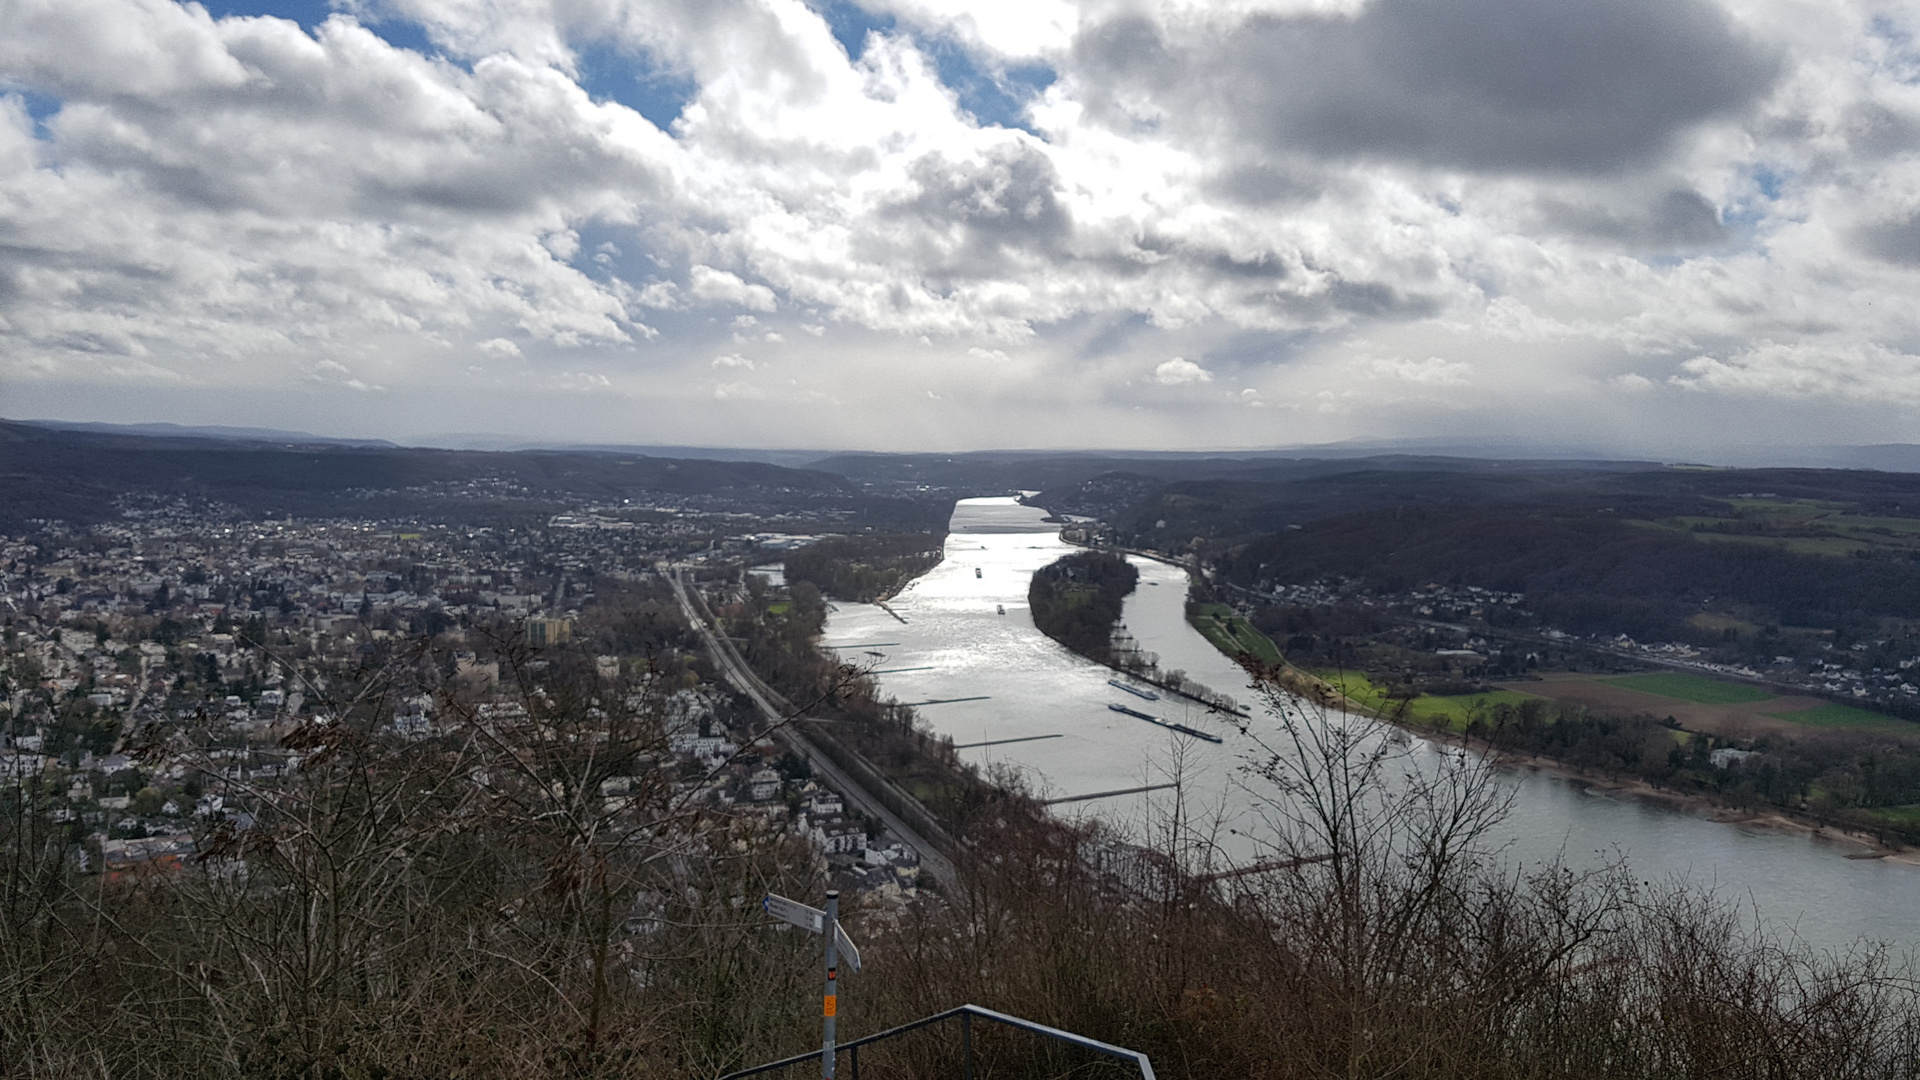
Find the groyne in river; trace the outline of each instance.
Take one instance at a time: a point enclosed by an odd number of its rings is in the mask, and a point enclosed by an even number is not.
[[[1044,512],[1004,497],[956,503],[943,562],[888,602],[893,614],[872,605],[837,603],[826,628],[827,646],[889,641],[878,679],[887,693],[904,702],[944,701],[921,714],[934,730],[970,747],[961,751],[968,761],[1020,769],[1042,798],[1069,799],[1091,793],[1125,791],[1129,794],[1062,803],[1062,812],[1097,815],[1126,829],[1145,830],[1173,796],[1163,785],[1178,771],[1189,811],[1218,814],[1227,826],[1255,832],[1251,800],[1240,784],[1239,765],[1254,746],[1225,717],[1177,700],[1154,703],[1157,716],[1223,737],[1219,745],[1191,739],[1111,710],[1107,704],[1128,697],[1106,684],[1113,672],[1067,651],[1032,627],[1025,597],[1032,572],[1072,550],[1043,519]],[[1884,860],[1848,860],[1855,848],[1798,833],[1718,823],[1700,814],[1528,770],[1513,771],[1517,803],[1500,836],[1510,862],[1537,863],[1561,853],[1577,867],[1623,853],[1642,881],[1681,876],[1755,912],[1775,929],[1791,931],[1817,945],[1841,947],[1860,937],[1920,945],[1920,867]],[[1234,696],[1253,713],[1255,726],[1273,722],[1239,668],[1185,622],[1186,571],[1157,561],[1134,559],[1142,580],[1126,603],[1124,621],[1142,649],[1159,654],[1159,665]],[[1246,840],[1225,834],[1228,854],[1251,861],[1258,853]],[[863,650],[851,649],[847,659],[867,663]]]

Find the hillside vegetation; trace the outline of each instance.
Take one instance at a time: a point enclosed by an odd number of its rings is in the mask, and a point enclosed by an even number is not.
[[[1523,594],[1528,621],[1562,629],[1684,641],[1716,639],[1733,626],[1750,638],[1768,626],[1820,628],[1859,635],[1875,633],[1880,621],[1920,611],[1920,474],[1816,469],[1702,469],[1634,463],[1570,463],[1384,459],[1364,462],[1245,462],[1233,473],[1193,463],[1185,476],[1120,471],[1044,491],[1031,501],[1055,511],[1099,517],[1109,539],[1124,546],[1199,553],[1230,583],[1253,588],[1343,578],[1376,592],[1398,593],[1433,582]]]
[[[507,662],[521,710],[480,714],[443,686],[444,734],[407,740],[379,730],[382,699],[436,687],[436,657],[402,648],[373,670],[336,672],[337,719],[280,737],[307,762],[244,828],[207,825],[196,838],[202,855],[172,871],[116,879],[81,870],[73,840],[31,785],[8,789],[0,809],[0,1074],[26,1077],[703,1078],[818,1046],[818,940],[777,930],[756,903],[768,891],[818,902],[819,871],[798,840],[682,799],[683,778],[648,766],[665,736],[653,681],[606,681],[587,654],[543,653],[544,666]],[[969,1001],[1147,1052],[1163,1078],[1275,1080],[1302,1076],[1665,1080],[1717,1075],[1906,1077],[1920,1047],[1920,1001],[1899,957],[1868,947],[1836,959],[1751,934],[1731,907],[1639,881],[1626,869],[1504,868],[1489,839],[1511,805],[1500,773],[1468,754],[1427,758],[1272,698],[1283,718],[1251,732],[1269,751],[1247,778],[1269,867],[1223,875],[1204,828],[1169,816],[1150,847],[1049,817],[1013,784],[948,806],[962,885],[898,913],[847,912],[867,966],[841,975],[843,1041]],[[975,1029],[976,1075],[1051,1078],[1121,1075],[1085,1055],[1015,1033]],[[952,1033],[928,1032],[862,1054],[872,1075],[931,1080],[957,1071]],[[631,778],[622,796],[605,795],[611,777]]]
[[[786,554],[783,570],[788,583],[810,582],[825,595],[840,600],[863,603],[892,596],[909,582],[939,564],[942,557],[943,533],[883,533],[823,540]]]
[[[1066,556],[1035,572],[1030,584],[1028,597],[1036,628],[1073,651],[1102,663],[1113,662],[1113,630],[1121,618],[1125,597],[1136,589],[1140,572],[1119,555],[1105,552],[1082,552]]]
[[[8,463],[0,475],[0,533],[23,531],[31,518],[88,523],[116,518],[130,499],[211,502],[249,516],[424,515],[443,519],[480,520],[545,517],[584,497],[618,505],[623,498],[651,501],[717,500],[762,511],[835,509],[874,523],[925,529],[945,520],[948,502],[913,492],[876,494],[837,474],[756,462],[666,458],[630,453],[575,451],[492,452],[330,444],[294,444],[59,430],[0,420],[0,454]]]

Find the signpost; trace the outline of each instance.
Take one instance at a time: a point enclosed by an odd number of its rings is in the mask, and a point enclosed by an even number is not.
[[[825,939],[825,981],[823,995],[823,1025],[822,1074],[825,1080],[833,1080],[835,1073],[835,1038],[837,1011],[837,969],[840,952],[846,953],[851,971],[860,971],[859,953],[838,922],[838,892],[830,889],[826,895],[825,911],[768,893],[763,899],[763,908],[768,914],[810,932],[822,934]]]

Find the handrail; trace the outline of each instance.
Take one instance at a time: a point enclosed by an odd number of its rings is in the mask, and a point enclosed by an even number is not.
[[[1139,1068],[1143,1080],[1156,1080],[1148,1055],[1143,1052],[1118,1046],[972,1004],[966,1004],[943,1012],[837,1045],[834,1053],[845,1052],[850,1054],[853,1080],[858,1080],[858,1047],[896,1037],[914,1030],[957,1017],[962,1021],[965,1062],[964,1074],[968,1080],[972,1079],[971,1019],[977,1017],[1041,1035],[1132,1062]],[[821,1052],[816,1050],[747,1069],[725,1074],[718,1080],[735,1080],[820,1060]]]

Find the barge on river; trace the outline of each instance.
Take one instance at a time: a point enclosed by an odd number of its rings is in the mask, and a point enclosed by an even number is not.
[[[1109,704],[1108,708],[1113,711],[1141,719],[1184,735],[1218,744],[1224,742],[1220,737],[1179,724],[1164,720],[1119,704]]]

